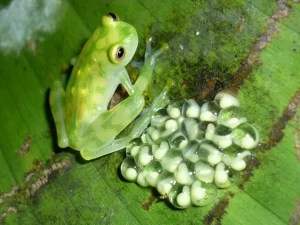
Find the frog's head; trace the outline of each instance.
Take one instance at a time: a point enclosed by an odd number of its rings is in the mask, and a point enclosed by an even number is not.
[[[108,59],[110,63],[110,68],[118,69],[128,64],[132,58],[136,50],[138,43],[138,35],[135,28],[131,25],[125,22],[119,20],[119,19],[114,13],[110,13],[102,17],[102,25],[105,31],[106,41],[106,48]]]

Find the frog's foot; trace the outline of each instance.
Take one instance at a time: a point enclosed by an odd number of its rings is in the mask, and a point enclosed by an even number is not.
[[[146,60],[152,52],[152,45],[151,47],[152,41],[152,37],[150,36],[146,36],[145,38],[146,46],[146,50],[144,55],[144,59]],[[130,64],[132,67],[140,69],[144,64],[144,61],[132,61]]]
[[[76,66],[75,65],[78,59],[78,56],[74,56],[71,60],[70,62],[72,66]]]
[[[156,111],[167,106],[170,100],[167,94],[172,86],[172,80],[168,79],[165,87],[161,93],[156,97],[154,99],[151,105],[147,109],[143,110],[142,114],[137,119],[129,135],[128,134],[129,141],[140,136],[147,127],[149,125],[151,118]]]
[[[146,43],[146,47],[145,56],[144,54],[145,61],[150,58],[153,60],[150,60],[154,62],[162,53],[163,52],[169,48],[168,44],[167,43],[163,43],[161,47],[157,51],[153,52],[152,51],[152,45],[151,47],[152,42],[152,38],[151,36],[147,36],[145,39]],[[132,66],[132,67],[140,69],[144,64],[144,61],[134,61],[129,64]]]
[[[169,45],[167,43],[163,43],[161,47],[159,48],[161,49],[159,49],[153,53],[153,57],[156,58],[161,55],[161,52],[162,54],[165,50],[169,49]]]
[[[161,47],[157,51],[153,52],[152,51],[152,46],[151,48],[152,41],[152,37],[150,36],[146,36],[145,41],[146,39],[146,45],[145,58],[145,62],[148,58],[152,58],[152,61],[156,61],[154,60],[161,55],[161,53],[168,49],[169,47],[167,43],[163,43]]]
[[[62,85],[62,82],[56,80],[53,84],[50,90],[50,103],[51,109],[53,116],[57,132],[58,143],[59,147],[64,148],[68,146],[69,145],[69,141],[65,126],[64,104],[65,100],[65,92]]]

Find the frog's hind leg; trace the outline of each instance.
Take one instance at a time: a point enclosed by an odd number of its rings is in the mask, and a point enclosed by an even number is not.
[[[81,150],[81,154],[84,159],[89,160],[99,157],[103,155],[108,154],[117,150],[111,150],[110,146],[118,134],[134,120],[142,110],[144,106],[144,99],[140,96],[135,95],[131,95],[108,111],[105,112],[89,125],[85,131],[80,138],[81,146],[83,146]],[[106,147],[104,152],[103,149],[104,145]]]
[[[126,107],[122,110],[120,108],[111,114],[114,118],[105,121],[102,125],[104,125],[104,129],[102,134],[95,134],[100,137],[90,141],[87,147],[81,150],[81,154],[84,159],[89,160],[123,149],[131,140],[140,136],[149,124],[152,116],[157,110],[164,107],[168,104],[169,100],[167,96],[167,91],[169,90],[169,86],[164,89],[160,95],[155,98],[151,106],[145,110],[139,118],[138,118],[131,131],[128,135],[120,139],[114,140],[115,136],[113,136],[109,141],[103,142],[99,142],[99,138],[100,139],[104,138],[100,136],[106,135],[110,133],[109,131],[105,130],[106,124],[111,129],[115,124],[115,122],[122,122],[126,118]],[[143,101],[143,97],[132,97],[136,99],[130,101],[131,106],[127,106],[132,110],[135,104],[139,104],[138,101]],[[133,110],[139,113],[145,104],[141,104],[138,108]],[[125,101],[131,97],[131,96],[125,100]],[[124,105],[127,105],[126,101]],[[97,144],[97,139],[98,141],[98,147]],[[128,120],[128,125],[130,122]],[[127,125],[123,127],[124,129]],[[117,134],[120,132],[118,130]],[[115,130],[112,131],[115,132]]]
[[[53,116],[57,132],[58,142],[59,147],[64,148],[68,146],[69,142],[66,130],[65,123],[65,91],[60,81],[56,80],[53,84],[50,90],[50,103],[51,109]]]

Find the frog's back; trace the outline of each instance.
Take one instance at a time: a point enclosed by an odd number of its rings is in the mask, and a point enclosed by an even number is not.
[[[87,43],[79,57],[77,62],[72,72],[69,83],[68,82],[66,101],[66,116],[68,120],[72,121],[67,129],[76,133],[75,136],[79,135],[79,132],[83,130],[100,115],[107,110],[107,106],[119,82],[109,80],[117,77],[112,74],[114,73],[106,74],[101,68],[101,63],[105,63],[104,60],[100,61],[95,60],[96,57],[105,57],[106,49],[101,49],[97,51],[94,50],[96,44],[91,38]]]
[[[68,84],[66,92],[65,113],[67,122],[66,126],[69,138],[74,140],[83,134],[86,128],[105,111],[107,110],[107,106],[117,87],[120,83],[118,75],[121,70],[127,65],[133,56],[137,47],[138,37],[134,27],[124,22],[120,21],[110,14],[103,17],[102,25],[95,31],[84,47],[74,67]],[[120,48],[124,49],[124,54],[122,58],[118,58]]]

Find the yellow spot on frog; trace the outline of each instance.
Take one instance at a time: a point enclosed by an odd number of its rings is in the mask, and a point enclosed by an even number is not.
[[[92,53],[92,57],[95,62],[104,62],[102,61],[106,62],[105,57],[106,59],[106,52],[99,52],[95,51]]]
[[[91,76],[95,74],[98,74],[99,72],[99,66],[98,64],[93,62],[94,63],[91,63],[87,66],[86,71],[86,73],[91,75]]]
[[[71,92],[73,95],[75,92],[75,87],[72,87]]]
[[[78,68],[77,75],[78,76],[80,76],[81,72],[80,68],[79,70]]]
[[[106,44],[106,40],[107,39],[104,38],[100,39],[98,42],[97,40],[96,47],[98,49],[102,49]]]
[[[82,94],[80,95],[86,95],[86,89],[81,89],[80,93]]]

